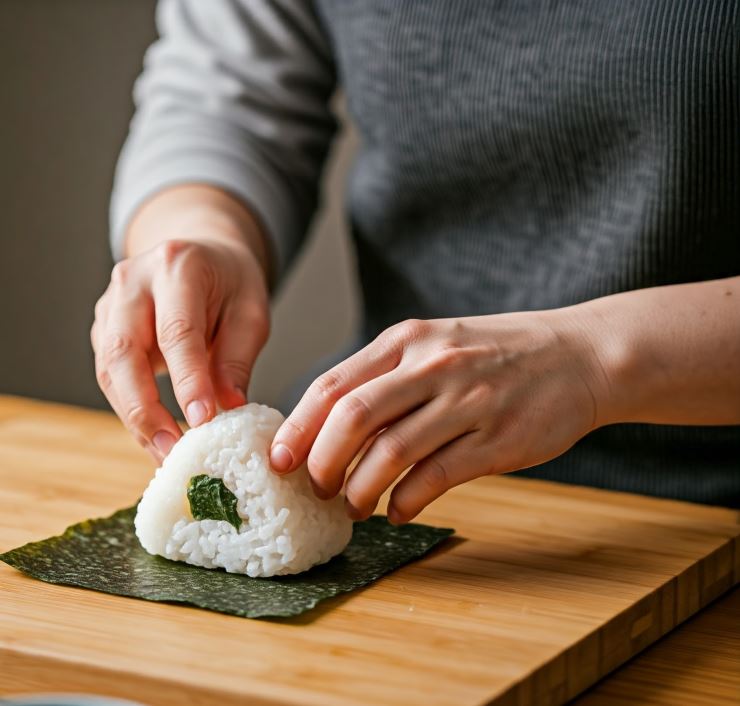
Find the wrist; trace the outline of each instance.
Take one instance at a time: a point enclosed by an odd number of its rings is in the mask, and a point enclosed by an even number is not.
[[[606,310],[596,304],[597,300],[547,312],[555,318],[558,335],[566,344],[566,348],[579,368],[579,373],[589,388],[593,398],[595,410],[593,429],[612,424],[632,421],[634,407],[639,405],[639,400],[643,390],[633,383],[636,379],[634,351],[624,331],[614,324]]]
[[[205,243],[219,243],[232,247],[246,247],[258,263],[267,283],[272,282],[272,271],[269,247],[262,228],[254,215],[237,198],[218,188],[198,184],[175,186],[160,192],[144,203],[133,216],[125,234],[124,251],[127,257],[136,256],[168,240],[187,240]]]

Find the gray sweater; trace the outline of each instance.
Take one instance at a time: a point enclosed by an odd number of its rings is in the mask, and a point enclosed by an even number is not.
[[[363,341],[400,319],[460,316],[559,307],[624,290],[740,274],[740,4],[735,0],[346,0],[161,0],[157,17],[161,37],[148,52],[135,92],[137,111],[119,163],[112,203],[112,239],[117,256],[126,223],[142,200],[168,185],[186,182],[216,183],[240,197],[262,218],[280,272],[284,272],[299,247],[316,204],[320,172],[336,126],[327,102],[340,81],[363,143],[349,182],[347,204],[364,298]],[[617,425],[596,431],[559,459],[527,472],[541,477],[727,505],[740,505],[740,427],[713,428]]]

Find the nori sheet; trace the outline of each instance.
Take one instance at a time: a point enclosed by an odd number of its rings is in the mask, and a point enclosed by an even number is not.
[[[30,576],[46,582],[87,588],[111,594],[155,601],[178,602],[241,617],[258,618],[295,616],[311,609],[322,600],[360,588],[426,553],[455,531],[413,523],[397,527],[392,525],[382,516],[374,516],[363,522],[355,523],[353,537],[344,552],[327,563],[298,575],[257,579],[216,569],[206,569],[148,554],[140,545],[134,533],[133,523],[136,506],[114,512],[110,517],[84,521],[67,528],[62,535],[27,544],[0,555],[0,560]]]

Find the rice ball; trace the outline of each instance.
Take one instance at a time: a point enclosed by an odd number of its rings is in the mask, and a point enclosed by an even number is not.
[[[344,550],[352,535],[352,522],[344,513],[342,496],[320,501],[312,492],[306,465],[283,477],[271,472],[269,460],[270,443],[283,420],[282,413],[263,405],[252,403],[218,415],[211,421],[188,431],[176,443],[145,491],[137,509],[135,531],[142,546],[149,553],[207,568],[222,568],[229,572],[246,574],[251,577],[266,577],[298,573],[325,562]]]

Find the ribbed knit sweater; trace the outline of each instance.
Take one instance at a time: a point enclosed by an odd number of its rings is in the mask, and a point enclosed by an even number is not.
[[[560,307],[625,290],[740,275],[740,3],[733,0],[318,0],[314,4],[301,0],[162,0],[157,13],[161,37],[150,50],[135,91],[138,110],[119,164],[112,205],[113,244],[117,254],[127,220],[142,201],[168,185],[192,181],[221,185],[246,201],[261,218],[281,273],[299,247],[316,204],[318,179],[336,125],[327,103],[338,82],[346,93],[349,112],[361,135],[361,149],[350,178],[347,205],[364,299],[363,340],[402,319],[462,316]],[[712,503],[740,506],[740,428],[615,425],[592,433],[559,459],[526,472],[540,477]]]

